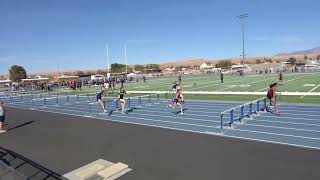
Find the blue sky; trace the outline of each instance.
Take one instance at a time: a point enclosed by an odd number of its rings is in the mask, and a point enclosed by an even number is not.
[[[106,57],[105,42],[109,43],[110,63],[124,63],[124,45],[127,41],[129,64],[144,63],[155,63],[196,58],[219,59],[231,57],[240,57],[241,51],[241,25],[236,16],[242,13],[248,13],[249,17],[246,21],[246,55],[251,56],[271,55],[283,52],[287,52],[312,48],[320,45],[320,25],[319,21],[320,15],[320,1],[316,0],[167,0],[27,0],[0,0],[0,74],[8,72],[8,68],[13,64],[25,66],[28,72],[51,71],[57,71],[58,63],[61,70],[80,69],[92,69],[106,67]]]

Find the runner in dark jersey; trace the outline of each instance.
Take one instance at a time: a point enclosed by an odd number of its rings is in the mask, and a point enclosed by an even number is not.
[[[224,76],[223,72],[220,73],[221,82],[223,85],[224,81]]]
[[[276,102],[276,98],[277,94],[276,90],[277,86],[277,83],[274,83],[270,85],[270,88],[267,94],[267,98],[270,100],[270,104],[273,106],[276,113],[276,114],[280,115],[280,114],[277,103]]]
[[[280,70],[279,77],[280,84],[283,84],[283,72],[281,71]]]
[[[124,95],[126,92],[122,87],[119,92],[119,100],[121,105],[122,113],[123,114],[124,114],[125,106],[126,102],[124,98]]]

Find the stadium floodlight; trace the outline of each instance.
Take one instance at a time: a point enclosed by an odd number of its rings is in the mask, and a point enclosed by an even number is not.
[[[110,73],[110,69],[109,56],[109,46],[107,41],[106,43],[106,51],[107,55],[106,53],[107,66],[107,70],[108,72],[107,71],[108,75]]]
[[[246,13],[244,14],[242,14],[236,17],[239,18],[241,20],[242,26],[242,54],[243,64],[245,61],[245,55],[246,57],[245,52],[245,47],[244,32],[244,21],[248,16],[248,14]]]
[[[125,58],[126,71],[125,71],[127,75],[128,73],[128,69],[127,56],[127,42],[129,41],[126,41],[124,45],[124,60]]]

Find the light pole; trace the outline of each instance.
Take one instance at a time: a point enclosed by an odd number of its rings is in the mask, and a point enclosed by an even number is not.
[[[125,58],[124,56],[125,60],[126,70],[126,74],[128,74],[127,70],[128,71],[127,55],[127,40],[124,45],[124,52],[125,50],[124,54]]]
[[[106,53],[107,64],[107,68],[108,74],[110,73],[110,69],[109,58],[109,46],[107,42],[106,43],[106,51],[107,55]]]
[[[248,15],[247,13],[243,14],[242,14],[236,17],[239,18],[241,20],[242,26],[242,54],[243,64],[245,61],[245,47],[244,32],[244,21],[246,17],[247,19]]]

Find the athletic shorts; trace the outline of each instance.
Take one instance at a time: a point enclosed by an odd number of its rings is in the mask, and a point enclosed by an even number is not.
[[[2,122],[3,123],[5,119],[5,116],[0,116],[0,122]]]
[[[175,98],[171,101],[174,101],[172,102],[176,104],[179,103],[179,100],[176,98]]]
[[[272,97],[267,95],[267,97],[270,101],[272,98]]]
[[[98,101],[102,99],[102,96],[98,95],[97,97],[96,95],[96,100]]]

